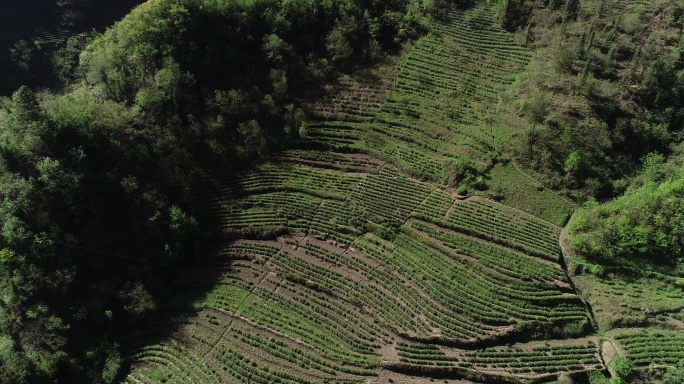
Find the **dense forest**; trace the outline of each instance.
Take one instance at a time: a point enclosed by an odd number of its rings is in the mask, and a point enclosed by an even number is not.
[[[447,18],[451,9],[472,7],[475,1],[425,0],[416,3],[400,0],[255,0],[251,1],[148,0],[106,32],[77,36],[53,51],[54,57],[33,60],[19,42],[14,47],[15,64],[50,71],[50,84],[13,85],[11,95],[0,98],[0,381],[10,383],[55,382],[119,383],[126,369],[125,351],[129,327],[156,310],[174,280],[196,269],[205,247],[222,234],[203,232],[188,203],[192,185],[207,174],[233,174],[263,162],[272,152],[291,147],[300,140],[310,116],[306,106],[325,95],[327,86],[341,75],[365,69],[401,54],[413,41],[431,32],[431,22]],[[501,27],[538,56],[500,99],[498,114],[518,117],[505,121],[521,131],[494,156],[522,165],[562,197],[583,205],[568,224],[572,245],[588,271],[598,276],[656,274],[684,278],[684,171],[681,137],[684,126],[684,4],[663,0],[643,12],[612,9],[601,0],[588,7],[578,0],[557,1],[503,0],[491,3]],[[63,26],[77,31],[93,11],[88,1],[59,1]],[[443,167],[457,186],[468,172],[486,196],[486,167],[461,160]],[[663,383],[678,382],[681,369],[666,374]],[[467,171],[455,169],[467,163]]]
[[[633,274],[642,274],[648,272],[666,272],[680,277],[684,276],[684,256],[682,248],[682,219],[684,212],[682,204],[684,176],[680,156],[674,156],[667,163],[662,155],[652,154],[644,158],[643,168],[632,182],[625,193],[619,197],[604,204],[600,204],[593,200],[588,201],[575,215],[569,226],[570,233],[574,234],[573,245],[577,252],[598,266],[594,268],[594,273],[603,274],[615,270]]]

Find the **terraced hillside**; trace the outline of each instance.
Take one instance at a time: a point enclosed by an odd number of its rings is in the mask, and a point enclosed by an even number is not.
[[[330,97],[312,106],[312,119],[304,129],[302,146],[274,155],[270,162],[231,177],[203,175],[193,194],[194,211],[202,225],[213,233],[211,261],[179,282],[182,291],[157,316],[137,328],[128,383],[219,382],[289,383],[420,382],[438,378],[460,383],[470,381],[539,382],[556,380],[561,375],[578,375],[605,370],[597,337],[593,336],[588,312],[562,266],[558,241],[561,219],[555,211],[533,208],[538,204],[569,209],[568,203],[522,176],[523,188],[503,185],[504,205],[479,195],[464,199],[442,183],[445,163],[461,156],[487,163],[498,142],[510,134],[502,124],[477,117],[496,107],[499,93],[525,65],[529,55],[494,24],[493,15],[485,6],[465,11],[454,11],[404,56],[391,82],[383,77],[373,86],[365,86],[361,79],[343,78]],[[520,172],[513,166],[504,166],[502,173]]]
[[[361,151],[396,164],[409,174],[424,180],[442,181],[448,179],[447,164],[466,157],[492,171],[491,185],[500,193],[504,203],[519,208],[560,225],[564,223],[574,207],[573,203],[561,199],[510,164],[497,164],[498,148],[508,143],[517,133],[495,117],[501,100],[499,96],[523,69],[529,60],[529,53],[514,42],[509,34],[494,25],[494,15],[487,6],[467,10],[451,10],[443,22],[434,22],[432,33],[419,40],[400,62],[396,71],[384,71],[394,75],[393,84],[387,85],[385,72],[374,88],[364,84],[365,74],[358,80],[344,78],[333,96],[314,105],[312,113],[318,120],[310,123],[305,130],[306,143],[313,147],[322,147],[340,151]],[[386,90],[384,101],[378,96]]]
[[[128,381],[154,382],[163,378],[184,383],[193,374],[199,382],[241,380],[250,372],[255,382],[358,382],[370,380],[384,369],[394,372],[451,375],[455,378],[490,376],[505,380],[553,378],[561,371],[577,372],[601,368],[595,338],[583,337],[589,328],[587,313],[557,261],[556,237],[560,228],[527,214],[480,198],[456,201],[445,190],[404,177],[389,165],[370,167],[363,171],[331,170],[333,162],[325,168],[286,164],[255,170],[239,191],[227,188],[210,194],[233,199],[239,196],[233,206],[223,206],[221,198],[206,204],[204,221],[233,235],[237,228],[259,230],[265,239],[219,243],[213,262],[182,282],[184,292],[158,320],[151,321],[134,356],[139,365]],[[546,345],[515,343],[513,348],[506,347],[514,340],[526,341],[533,333],[549,338]],[[175,336],[158,343],[153,338],[173,327]],[[193,362],[191,370],[176,366],[178,361]],[[280,228],[293,233],[277,237]],[[258,187],[267,179],[271,188]],[[353,162],[353,155],[337,155]]]
[[[549,341],[547,346],[537,347],[522,343],[506,349],[510,340],[526,340],[532,330],[552,337],[583,336],[588,322],[586,312],[563,271],[543,245],[524,240],[533,236],[553,244],[558,228],[523,213],[475,198],[456,202],[445,191],[405,178],[387,165],[374,172],[358,172],[347,179],[357,182],[344,185],[344,173],[340,172],[340,192],[347,188],[350,197],[340,202],[322,180],[334,173],[301,165],[297,171],[284,164],[280,172],[295,179],[305,170],[321,174],[319,180],[309,180],[296,188],[274,191],[255,189],[239,200],[245,214],[227,224],[231,227],[270,230],[287,227],[294,233],[271,240],[242,240],[221,245],[212,264],[185,281],[185,295],[169,306],[169,311],[150,323],[149,338],[160,330],[176,329],[175,336],[158,343],[143,343],[134,356],[140,364],[128,381],[153,381],[163,378],[183,383],[193,376],[200,382],[240,381],[249,372],[255,382],[362,382],[377,376],[382,369],[403,373],[448,374],[456,378],[483,375],[516,378],[553,378],[560,370],[579,371],[601,367],[595,339]],[[447,224],[461,213],[479,209],[486,211],[481,220],[462,220],[463,228],[450,228]],[[497,217],[520,225],[512,236],[496,237]],[[395,205],[385,204],[381,191],[393,188]],[[525,246],[538,250],[535,256],[517,249]],[[373,218],[368,225],[378,228],[363,228],[362,217]],[[258,170],[252,176],[272,177],[272,173]],[[222,217],[221,210],[210,209],[208,216]],[[387,228],[395,222],[400,227],[388,233]],[[557,361],[544,358],[549,353],[559,356]],[[413,197],[420,192],[426,197],[422,202]],[[391,241],[380,237],[391,232]]]
[[[614,337],[624,349],[627,357],[638,367],[643,368],[653,364],[660,365],[675,365],[684,359],[684,350],[682,346],[684,342],[684,334],[671,330],[617,330],[612,333]]]
[[[494,145],[493,129],[477,117],[482,110],[496,105],[496,93],[513,80],[513,75],[526,63],[527,55],[523,49],[513,44],[505,33],[492,26],[492,14],[487,8],[478,8],[465,14],[461,11],[452,11],[445,22],[436,24],[434,32],[419,41],[400,63],[395,81],[381,106],[368,105],[367,100],[378,100],[373,89],[357,96],[354,103],[338,99],[331,100],[332,108],[325,105],[318,110],[318,115],[333,122],[324,122],[312,125],[307,132],[315,142],[340,147],[363,148],[381,157],[391,159],[402,165],[408,172],[428,178],[442,178],[444,160],[466,154],[483,160]],[[339,124],[340,117],[348,124]]]

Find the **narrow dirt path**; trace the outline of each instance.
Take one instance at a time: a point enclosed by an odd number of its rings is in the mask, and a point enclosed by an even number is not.
[[[417,205],[415,207],[407,216],[407,218],[402,224],[402,225],[406,225],[410,219],[423,204],[429,199],[432,194],[439,190],[438,188],[432,187],[432,189],[421,202]]]
[[[235,310],[232,314],[230,322],[227,324],[226,328],[212,348],[203,356],[207,358],[218,346],[231,329],[235,318],[242,307],[247,300],[251,297],[253,293],[256,289],[266,278],[269,274],[274,273],[266,269],[263,274],[260,278],[258,282],[254,284],[249,293],[243,299],[238,305]],[[232,313],[229,311],[223,310],[228,314]]]
[[[570,282],[572,288],[583,303],[594,330],[598,332],[600,328],[593,312],[591,304],[587,301],[582,293],[573,280],[566,261],[570,257],[570,253],[568,249],[570,244],[570,238],[567,229],[567,225],[561,229],[559,240],[559,245],[561,249],[561,255],[560,260],[561,267],[565,273],[569,282]]]
[[[459,202],[459,200],[458,199],[454,199],[451,206],[449,208],[446,213],[442,219],[445,220],[448,218],[454,208]]]

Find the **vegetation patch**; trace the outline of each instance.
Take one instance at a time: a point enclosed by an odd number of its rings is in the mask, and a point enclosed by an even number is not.
[[[681,375],[683,316],[681,124],[681,34],[684,11],[680,3],[600,0],[532,1],[239,1],[149,0],[103,34],[75,37],[54,58],[61,95],[22,86],[0,105],[0,382],[184,383],[189,382],[291,383],[446,382],[583,382],[676,381]],[[73,26],[86,1],[58,1]],[[19,66],[31,64],[31,46],[18,44],[11,53]]]

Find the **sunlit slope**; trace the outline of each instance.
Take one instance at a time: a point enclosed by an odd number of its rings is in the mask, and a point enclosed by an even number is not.
[[[636,368],[646,368],[652,365],[668,365],[673,366],[684,359],[684,350],[681,345],[684,345],[684,335],[681,331],[674,329],[633,329],[617,329],[608,333],[607,335],[609,339],[606,348],[616,347],[621,348],[617,355],[623,355],[631,361]]]
[[[365,140],[360,145],[385,158],[393,159],[409,172],[426,177],[441,177],[445,160],[465,155],[483,162],[494,148],[499,127],[487,119],[494,111],[498,102],[497,94],[513,81],[515,74],[521,72],[528,60],[529,54],[521,47],[515,44],[503,30],[493,26],[494,18],[490,10],[482,6],[465,11],[451,11],[445,20],[434,24],[432,32],[418,41],[401,62],[399,71],[382,107],[372,116],[365,110],[356,117],[371,116],[370,123],[361,135]],[[332,123],[327,131],[333,144],[339,144],[342,129]],[[350,103],[335,103],[346,114]],[[326,131],[316,125],[315,137],[323,136]]]
[[[356,155],[328,153],[314,165],[306,165],[315,154],[301,152],[302,164],[281,157],[281,165],[266,165],[238,178],[206,182],[196,193],[197,208],[202,224],[225,235],[264,236],[268,239],[219,243],[213,263],[184,280],[184,294],[168,305],[168,315],[176,320],[152,320],[140,338],[140,347],[133,355],[135,364],[129,382],[154,382],[162,378],[183,382],[188,374],[207,375],[201,380],[240,381],[249,372],[255,382],[363,382],[379,374],[383,368],[396,372],[451,375],[465,379],[478,374],[500,377],[551,377],[561,371],[583,371],[598,366],[596,339],[583,337],[589,329],[586,311],[557,261],[557,227],[526,213],[480,198],[455,200],[447,190],[408,178],[389,165],[382,165]],[[524,344],[533,335],[550,339],[548,345]],[[176,366],[194,359],[191,370]],[[520,365],[520,356],[538,357]],[[557,361],[544,358],[550,353],[558,355]],[[490,354],[496,357],[496,364],[490,364]],[[563,365],[574,358],[575,364]]]
[[[385,69],[376,73],[363,73],[355,77],[344,76],[334,88],[331,95],[312,104],[310,113],[313,118],[302,131],[303,147],[350,152],[361,151],[390,162],[405,172],[420,179],[444,182],[449,179],[448,164],[459,158],[467,158],[486,169],[490,189],[482,194],[496,195],[502,202],[538,216],[559,225],[563,224],[574,206],[572,202],[560,198],[529,176],[504,161],[497,149],[509,144],[513,129],[497,119],[501,101],[500,96],[524,69],[531,54],[513,41],[510,35],[495,25],[495,16],[488,7],[480,6],[466,10],[452,10],[444,20],[433,22],[431,33],[419,40],[396,65],[396,69]]]
[[[142,326],[132,358],[133,367],[127,382],[246,382],[248,373],[254,383],[383,382],[406,379],[405,375],[462,380],[492,379],[503,382],[555,379],[561,372],[574,373],[604,369],[585,307],[560,264],[556,217],[534,216],[517,208],[524,204],[504,205],[480,196],[463,199],[441,183],[445,162],[460,155],[485,163],[504,128],[479,114],[496,106],[497,95],[525,64],[528,55],[493,24],[493,15],[485,8],[451,12],[432,34],[417,42],[394,70],[341,78],[327,97],[310,106],[311,121],[303,128],[300,147],[275,154],[269,162],[230,177],[207,174],[199,179],[192,194],[193,212],[207,231],[213,233],[211,262],[182,281],[182,293],[165,305],[166,310]],[[531,185],[523,195],[528,207],[538,203],[565,205],[557,196]],[[379,74],[369,86],[362,80]]]

